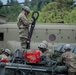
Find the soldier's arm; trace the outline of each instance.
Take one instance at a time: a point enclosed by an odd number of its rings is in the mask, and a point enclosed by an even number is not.
[[[54,50],[49,49],[48,54],[49,57],[52,57],[54,54]]]
[[[24,16],[23,15],[20,19],[22,22],[24,26],[28,26],[33,22],[28,20],[26,20],[28,19]]]
[[[60,57],[60,62],[63,62],[63,53]]]
[[[40,64],[41,64],[45,66],[50,66],[50,58],[46,56],[41,56],[40,60],[41,61],[37,63]]]

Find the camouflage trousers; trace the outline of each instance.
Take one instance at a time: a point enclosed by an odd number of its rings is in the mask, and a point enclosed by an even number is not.
[[[74,72],[68,72],[68,75],[75,75],[76,73]]]
[[[19,34],[21,45],[22,50],[25,50],[26,48],[26,44],[28,36],[28,31],[30,30],[26,29],[19,29]]]
[[[76,69],[71,67],[71,68],[68,69],[68,75],[75,75],[76,73]]]

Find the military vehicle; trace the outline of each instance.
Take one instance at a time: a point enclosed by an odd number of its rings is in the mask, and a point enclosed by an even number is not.
[[[3,75],[11,75],[9,74],[16,75],[36,75],[37,73],[44,74],[52,75],[50,74],[55,75],[60,74],[64,74],[66,75],[67,73],[67,67],[65,65],[61,65],[57,66],[58,63],[52,60],[51,61],[50,60],[51,64],[50,66],[41,66],[45,64],[36,64],[32,63],[34,64],[29,63],[29,64],[26,63],[26,59],[24,59],[20,50],[18,48],[15,52],[15,54],[13,54],[13,58],[11,59],[10,63],[1,62],[0,65],[0,70],[1,70],[0,74]],[[48,41],[52,41],[53,43],[56,39],[56,35],[54,33],[56,32],[50,33],[49,29],[50,30],[52,30],[48,28],[47,30],[47,27],[44,25],[40,25],[35,26],[35,24],[38,17],[37,15],[37,18],[33,17],[34,21],[31,26],[29,33],[29,34],[27,42],[27,48],[33,48],[33,49],[37,48],[38,43],[46,39]],[[7,47],[13,51],[15,49],[20,47],[19,37],[17,36],[19,36],[18,31],[17,25],[15,24],[11,24],[11,25],[7,23],[8,24],[1,24],[0,27],[1,25],[0,29],[1,27],[0,31],[1,29],[0,34],[0,39],[1,47]],[[42,38],[42,39],[40,38],[44,36],[46,38]],[[31,45],[30,46],[30,41],[31,41]],[[51,25],[47,25],[48,27]],[[34,25],[35,27],[35,31],[34,29]],[[34,36],[31,35],[33,34]],[[54,43],[53,45],[55,46]],[[33,33],[33,29],[34,31]],[[31,37],[31,40],[30,39]],[[51,49],[51,46],[50,47]]]
[[[44,40],[48,41],[49,45],[49,48],[55,50],[56,49],[58,44],[66,44],[64,43],[76,44],[76,25],[72,24],[74,25],[70,24],[58,23],[51,24],[53,23],[49,24],[51,23],[46,24],[48,23],[44,23],[40,24],[38,22],[35,26],[35,27],[32,38],[31,39],[31,49],[37,49],[38,44]],[[17,25],[16,21],[15,23],[13,22],[11,22],[7,23],[9,22],[6,23],[5,16],[1,15],[0,16],[0,48],[8,48],[12,51],[18,48],[21,49],[20,41],[19,36],[19,31]],[[10,5],[0,5],[0,7],[5,6],[12,6]],[[24,4],[24,2],[20,3],[18,4]],[[4,22],[5,24],[3,24]]]
[[[35,28],[35,30],[32,26],[32,31],[30,29],[31,36],[28,36],[28,40],[27,42],[28,46],[26,47],[33,49],[37,49],[39,43],[43,41],[44,40],[48,41],[49,45],[49,48],[53,50],[56,50],[58,52],[57,55],[58,55],[59,52],[64,52],[64,45],[65,43],[69,43],[73,45],[73,52],[76,52],[76,34],[75,36],[76,32],[76,25],[72,25],[64,24],[66,25],[59,23],[61,24],[55,23],[57,24],[36,24]],[[19,55],[23,54],[19,52],[21,50],[18,50],[18,52],[16,52],[17,53],[13,55],[17,55],[12,58],[13,60],[9,62],[11,63],[5,63],[1,62],[0,65],[0,71],[1,69],[0,74],[3,75],[11,75],[9,74],[14,75],[32,75],[43,74],[47,75],[45,74],[52,75],[67,75],[67,66],[64,64],[58,62],[56,58],[52,58],[50,62],[52,64],[49,66],[41,66],[45,64],[30,64],[32,63],[27,64],[25,60],[22,56]],[[14,49],[21,49],[19,35],[18,30],[19,32],[17,25],[17,23],[7,23],[5,24],[0,24],[0,48],[8,48],[12,51],[16,50]],[[31,31],[32,33],[33,32],[33,37],[32,35]],[[35,25],[35,21],[33,24]],[[33,28],[34,29],[34,33],[33,30]],[[32,41],[31,42],[31,43],[28,42]],[[31,37],[31,41],[30,39]]]
[[[4,60],[0,62],[0,68],[1,72],[0,70],[0,75],[11,75],[9,74],[14,75],[35,75],[39,74],[46,75],[67,75],[68,70],[67,72],[68,69],[66,65],[57,61],[53,60],[50,60],[50,65],[46,66],[45,63],[32,63],[26,62],[26,60],[22,55],[22,54],[21,50],[17,49],[18,50],[15,50],[13,57],[9,63],[5,61]],[[46,62],[45,60],[44,62]]]
[[[76,25],[61,24],[56,24],[58,23],[54,24],[36,24],[35,27],[32,38],[31,39],[31,48],[33,49],[37,49],[38,44],[44,40],[48,41],[49,45],[49,48],[52,49],[56,49],[57,45],[60,44],[70,43],[71,44],[76,44]],[[13,51],[15,49],[20,48],[18,49],[22,48],[20,46],[19,31],[17,25],[17,23],[10,22],[12,23],[0,24],[0,48],[4,47],[2,48],[8,48]]]

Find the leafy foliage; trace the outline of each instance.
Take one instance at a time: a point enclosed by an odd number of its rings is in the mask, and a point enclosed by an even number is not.
[[[0,14],[4,14],[7,18],[7,21],[12,21],[13,22],[17,21],[17,17],[21,11],[22,6],[27,5],[31,8],[31,13],[34,11],[34,10],[38,10],[40,14],[40,15],[37,21],[39,22],[50,23],[76,23],[75,19],[76,21],[76,12],[75,14],[76,10],[76,6],[74,6],[74,4],[73,0],[34,0],[28,1],[30,0],[25,0],[25,4],[21,5],[17,3],[19,2],[16,0],[7,0],[7,4],[12,5],[10,6],[5,7],[4,5],[2,9],[1,6],[0,7],[1,9],[0,10]],[[1,5],[3,4],[0,0],[0,5]],[[31,17],[31,15],[30,13],[29,17]]]
[[[46,22],[53,23],[76,23],[75,21],[76,17],[75,14],[76,16],[75,12],[76,12],[75,8],[76,10],[76,7],[73,6],[73,1],[71,0],[66,0],[68,1],[64,0],[57,0],[53,2],[51,2],[47,5],[43,7],[40,14],[40,18],[38,19],[41,19],[37,21],[41,22],[45,22],[46,24]],[[69,4],[68,5],[68,3],[69,3]],[[73,17],[74,17],[74,18],[73,19]],[[43,19],[44,19],[44,20],[43,21]]]
[[[68,12],[65,14],[64,19],[65,23],[72,23],[76,24],[76,20],[75,22],[76,18],[76,7],[74,8],[73,9],[70,13]]]

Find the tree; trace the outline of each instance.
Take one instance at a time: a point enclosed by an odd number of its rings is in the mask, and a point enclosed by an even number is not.
[[[41,6],[42,7],[50,2],[50,0],[38,0],[38,4],[37,9],[38,11],[41,10]]]
[[[7,21],[17,21],[17,17],[21,11],[22,7],[20,4],[19,5],[17,0],[11,0],[9,4],[12,6],[8,7],[8,11],[10,11],[8,13],[10,14],[7,14]],[[13,3],[14,3],[14,4],[13,5]]]
[[[64,16],[64,19],[65,23],[69,23],[76,24],[76,8],[75,6],[71,12],[67,12]]]
[[[20,4],[19,5],[17,0],[7,0],[7,5],[10,5],[8,6],[4,6],[0,12],[5,15],[6,15],[7,19],[7,21],[17,21],[17,17],[21,10],[22,6]]]
[[[68,11],[70,13],[72,11],[73,7],[73,0],[52,0],[53,2],[48,3],[50,4],[44,5],[44,6],[41,11],[43,11],[41,13],[43,14],[39,15],[45,20],[41,20],[44,22],[50,22],[55,23],[56,22],[61,23],[59,22],[64,22],[64,17]]]
[[[68,10],[72,8],[73,6],[74,1],[72,0],[56,0],[57,3],[58,1],[60,8],[59,9],[65,8],[63,9]]]
[[[25,4],[23,5],[28,6],[30,6],[29,2],[30,4],[29,0],[25,0]]]
[[[31,2],[31,5],[30,6],[32,10],[37,10],[38,2],[37,0],[31,0],[30,4]]]
[[[0,0],[0,10],[2,8],[3,4],[4,3]]]

